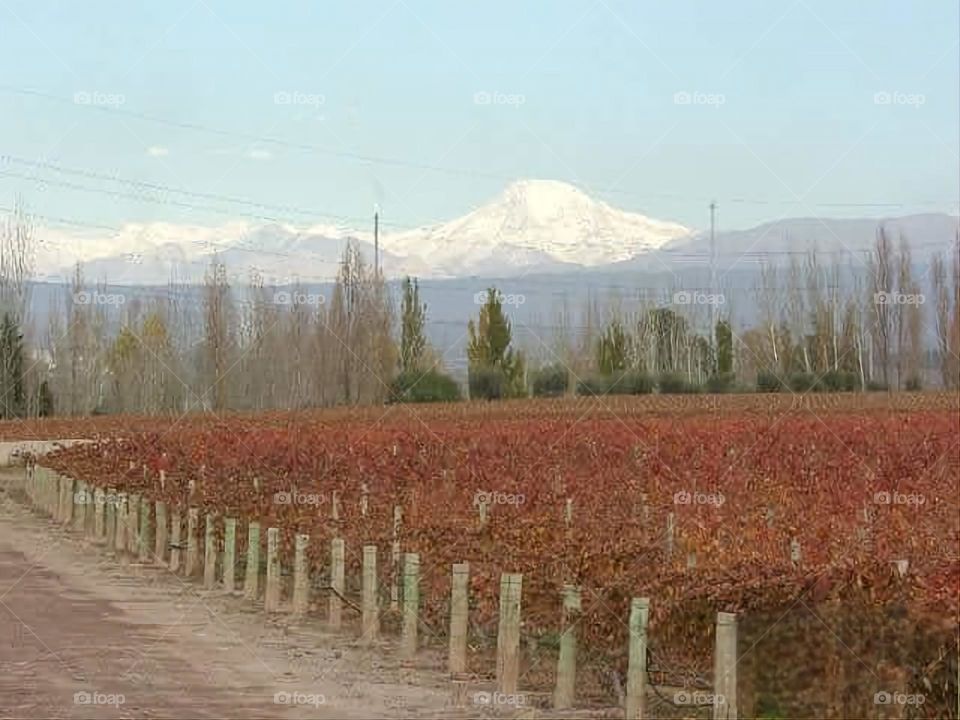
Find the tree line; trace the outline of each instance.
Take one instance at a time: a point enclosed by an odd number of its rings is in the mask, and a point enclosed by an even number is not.
[[[698,295],[679,288],[655,292],[638,289],[628,311],[618,298],[595,298],[580,312],[578,325],[568,307],[557,311],[556,331],[549,338],[517,338],[500,289],[489,287],[466,328],[467,378],[463,384],[447,370],[444,355],[427,340],[428,312],[417,279],[407,277],[394,292],[354,245],[347,244],[331,291],[322,295],[300,285],[270,286],[256,270],[236,288],[219,257],[212,257],[200,290],[173,277],[162,291],[113,292],[104,284],[89,284],[78,265],[60,306],[51,311],[45,328],[38,328],[29,303],[36,231],[19,201],[0,233],[0,416],[7,417],[109,413],[177,413],[192,410],[258,410],[399,402],[423,402],[539,396],[706,392],[916,390],[926,386],[960,388],[960,260],[954,247],[950,257],[934,254],[925,273],[933,298],[922,297],[925,278],[917,272],[906,241],[896,246],[881,225],[863,277],[843,287],[840,262],[810,253],[783,266],[764,264],[755,294],[756,323],[735,328],[730,309],[717,302],[722,295]]]

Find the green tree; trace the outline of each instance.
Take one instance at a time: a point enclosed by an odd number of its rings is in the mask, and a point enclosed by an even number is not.
[[[717,322],[715,331],[717,348],[717,373],[722,374],[732,373],[733,369],[733,335],[731,326],[729,320],[721,320]]]
[[[477,321],[470,320],[468,324],[469,341],[467,350],[469,365],[471,395],[493,399],[501,397],[517,397],[525,394],[523,357],[520,353],[510,348],[512,333],[509,318],[504,314],[500,294],[496,288],[490,287],[487,292],[487,298],[480,310]]]
[[[55,411],[55,405],[53,395],[47,380],[46,379],[41,382],[39,389],[38,412],[39,417],[49,417],[54,415]]]
[[[9,313],[4,313],[0,329],[0,418],[20,417],[24,415],[26,398],[24,386],[24,353],[21,333],[17,324]]]
[[[401,336],[399,362],[401,373],[409,373],[420,369],[426,347],[426,339],[424,335],[424,329],[426,313],[426,304],[420,300],[418,281],[407,276],[403,281],[402,288],[401,321]]]
[[[606,376],[625,371],[628,365],[630,346],[630,337],[619,320],[613,320],[604,330],[597,343],[597,363],[600,373]]]

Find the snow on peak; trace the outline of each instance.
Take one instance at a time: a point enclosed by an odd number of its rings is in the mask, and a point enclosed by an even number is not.
[[[392,277],[408,274],[424,277],[502,276],[538,270],[605,265],[629,259],[692,234],[683,226],[616,209],[572,185],[560,181],[526,179],[511,183],[489,202],[450,222],[381,237],[381,260],[384,273]],[[48,237],[41,265],[65,272],[77,259],[92,264],[90,270],[94,277],[150,279],[154,282],[166,282],[173,262],[191,266],[190,272],[201,274],[213,253],[219,253],[227,264],[256,269],[263,275],[334,276],[346,241],[354,239],[372,259],[373,245],[369,232],[327,225],[299,228],[286,224],[231,221],[212,228],[159,222],[126,225],[110,237]]]
[[[432,266],[437,275],[460,276],[487,272],[499,262],[507,273],[529,266],[560,264],[592,266],[621,261],[660,247],[668,242],[692,234],[689,229],[679,224],[652,219],[640,214],[624,212],[591,197],[573,185],[553,180],[520,180],[512,183],[496,198],[459,219],[440,225],[387,236],[383,244],[396,255],[420,259]]]

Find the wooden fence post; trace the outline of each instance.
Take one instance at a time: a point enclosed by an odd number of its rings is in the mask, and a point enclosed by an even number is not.
[[[122,553],[126,548],[126,543],[128,534],[127,505],[127,495],[124,491],[117,494],[116,520],[115,537],[115,549],[118,553]]]
[[[188,508],[187,533],[187,543],[186,564],[185,573],[187,577],[192,577],[197,573],[199,566],[199,549],[198,545],[199,519],[199,508]]]
[[[499,606],[500,610],[497,649],[497,684],[499,692],[512,696],[517,693],[519,670],[520,617],[521,610],[522,574],[516,573],[503,573],[501,577]]]
[[[115,488],[109,487],[104,500],[104,518],[105,530],[104,534],[107,551],[112,554],[115,550],[117,523],[117,494]]]
[[[182,519],[179,509],[173,509],[171,515],[170,538],[170,562],[169,567],[171,572],[175,574],[179,572],[181,567],[182,547]]]
[[[94,538],[97,543],[102,543],[105,535],[105,494],[103,488],[97,487],[94,492]]]
[[[293,614],[302,616],[308,612],[309,604],[309,569],[307,557],[307,550],[309,543],[309,535],[303,534],[297,534],[295,540],[294,581],[292,604]]]
[[[160,501],[155,502],[155,534],[154,553],[156,561],[161,564],[165,562],[168,542],[168,528],[166,508],[165,502]]]
[[[361,487],[361,496],[360,503],[361,515],[364,519],[367,516],[369,507],[368,487],[366,483],[363,483]]]
[[[48,515],[55,520],[59,520],[59,504],[60,500],[59,489],[59,475],[48,468],[45,468],[48,498]]]
[[[214,589],[216,582],[216,568],[217,554],[215,530],[215,514],[207,512],[205,519],[205,525],[204,566],[203,583],[205,589]]]
[[[379,618],[377,597],[378,589],[376,564],[377,558],[377,547],[373,545],[365,545],[363,549],[362,582],[362,629],[361,644],[372,644],[376,639],[379,633]]]
[[[92,538],[96,538],[96,492],[99,488],[89,483],[86,488],[86,500],[85,515],[84,530],[87,535]]]
[[[407,658],[411,658],[416,654],[418,641],[419,603],[419,578],[420,556],[416,553],[406,553],[404,557],[403,580],[403,617],[401,647],[403,655]]]
[[[802,555],[801,544],[796,538],[792,538],[790,542],[790,554],[791,562],[795,565],[799,565],[802,559]]]
[[[665,539],[665,551],[668,558],[672,558],[674,550],[675,536],[675,514],[671,511],[667,516],[666,532]]]
[[[345,549],[344,540],[340,538],[333,538],[331,542],[331,566],[329,583],[330,587],[328,623],[331,629],[340,630],[342,619],[342,597],[345,591]]]
[[[127,521],[127,537],[126,546],[128,551],[134,558],[138,557],[139,541],[140,530],[139,529],[140,509],[141,495],[133,493],[128,496],[128,507],[126,515]]]
[[[60,507],[58,520],[64,524],[68,524],[72,521],[74,497],[74,479],[60,474],[59,488],[60,486]]]
[[[467,644],[468,610],[469,563],[455,563],[452,570],[452,583],[449,646],[448,660],[449,672],[453,675],[458,675],[466,673],[467,667],[466,656]]]
[[[279,528],[272,527],[267,529],[267,557],[266,580],[264,602],[264,610],[269,613],[278,611],[280,603],[280,570],[279,547]]]
[[[88,495],[86,483],[78,480],[76,483],[74,492],[71,500],[73,504],[73,528],[77,530],[83,531],[85,527],[86,516],[86,512],[88,501]]]
[[[232,593],[235,589],[236,549],[236,526],[237,522],[235,518],[225,518],[224,523],[223,577],[223,584],[226,591]]]
[[[714,669],[714,701],[713,716],[714,720],[735,720],[737,716],[737,629],[736,614],[732,613],[718,612],[716,622]]]
[[[565,585],[563,596],[563,626],[560,643],[556,684],[554,695],[554,708],[559,709],[567,709],[573,706],[575,696],[576,654],[577,643],[575,629],[581,609],[581,597],[579,588],[571,585]]]
[[[247,555],[244,580],[244,595],[247,600],[256,601],[259,595],[260,524],[256,521],[250,521],[248,525],[248,536]]]
[[[151,506],[147,498],[143,497],[140,504],[139,537],[138,555],[140,563],[146,563],[152,560],[150,556],[154,539],[154,533],[151,524]]]
[[[390,599],[390,610],[396,612],[399,608],[398,576],[400,571],[400,561],[401,553],[399,537],[402,521],[402,506],[395,504],[393,512],[393,521],[392,544]]]
[[[631,603],[631,608],[629,622],[629,652],[627,685],[626,714],[627,720],[640,720],[646,717],[645,711],[647,638],[647,626],[649,614],[649,598],[634,598]]]

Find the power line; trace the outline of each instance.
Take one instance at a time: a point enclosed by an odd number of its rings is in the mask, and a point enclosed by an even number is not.
[[[163,184],[136,180],[90,170],[65,166],[48,161],[32,160],[8,154],[0,154],[0,164],[15,164],[44,169],[59,173],[131,186],[149,191],[159,191],[227,203],[236,204],[317,218],[327,218],[339,221],[358,224],[362,221],[358,218],[340,215],[322,211],[294,206],[266,203],[238,197],[214,193],[194,191]],[[405,229],[409,229],[416,226],[382,222],[381,224]]]
[[[122,233],[126,228],[121,226],[84,221],[73,218],[30,212],[32,217],[55,224]],[[740,252],[736,251],[716,252],[716,257],[734,257],[757,261],[772,257],[808,256],[812,253],[810,249],[802,250],[777,250]],[[680,249],[672,250],[668,248],[650,251],[650,254],[662,254],[677,262],[693,261],[708,262],[710,257],[709,252],[693,252]],[[222,248],[287,258],[303,258],[302,254],[232,245]],[[837,255],[845,257],[857,254],[871,253],[876,249],[871,246],[862,248],[846,248],[830,250],[820,250],[819,255],[828,257]],[[917,250],[946,247],[944,243],[930,242],[911,244],[911,250]],[[635,272],[637,268],[618,268],[605,270],[612,273],[623,272]],[[117,192],[99,188],[82,188],[88,191],[112,194]],[[0,205],[0,212],[14,212],[15,208],[11,206]],[[13,173],[5,173],[9,176],[27,177]],[[0,171],[0,176],[6,174]]]
[[[164,126],[280,147],[301,152],[320,154],[375,165],[399,167],[442,174],[505,182],[513,182],[518,178],[514,175],[424,163],[405,159],[341,150],[242,131],[228,130],[194,122],[172,120],[141,112],[120,108],[89,104],[78,104],[71,98],[63,97],[32,89],[0,84],[0,92],[37,98],[70,106],[76,109],[84,109],[122,117],[128,117]],[[768,205],[793,205],[810,207],[853,208],[886,208],[890,209],[921,206],[950,207],[957,205],[957,201],[924,200],[905,202],[808,202],[796,199],[780,200],[759,199],[742,197],[729,197],[722,201],[738,204]],[[686,202],[700,202],[712,200],[683,194],[641,194],[615,187],[609,188],[598,187],[590,189],[599,194],[614,194],[642,200],[680,200]]]

